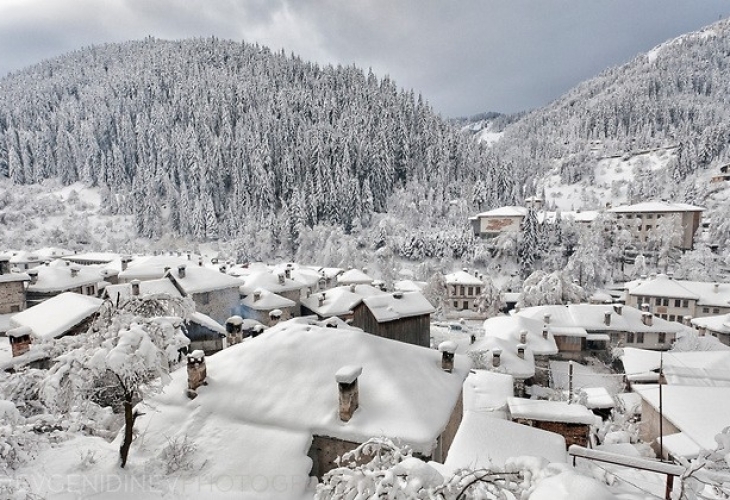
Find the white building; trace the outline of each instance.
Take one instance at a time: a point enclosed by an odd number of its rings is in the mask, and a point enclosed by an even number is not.
[[[628,229],[637,243],[645,243],[651,233],[657,230],[662,218],[675,217],[676,223],[680,229],[682,236],[679,248],[687,250],[692,248],[694,235],[701,222],[701,215],[705,208],[682,203],[670,203],[661,201],[659,202],[645,202],[632,205],[625,205],[612,208],[607,211],[617,218],[618,227]]]

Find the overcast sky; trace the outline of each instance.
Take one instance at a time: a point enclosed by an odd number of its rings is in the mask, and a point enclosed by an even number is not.
[[[476,114],[485,111],[515,112],[545,105],[574,85],[612,65],[623,63],[665,40],[702,27],[730,14],[730,0],[285,0],[0,0],[0,76],[47,58],[93,44],[143,38],[149,35],[165,39],[207,36],[254,42],[295,53],[318,63],[353,64],[363,68],[371,67],[379,76],[390,75],[398,85],[421,92],[440,114],[451,117]]]

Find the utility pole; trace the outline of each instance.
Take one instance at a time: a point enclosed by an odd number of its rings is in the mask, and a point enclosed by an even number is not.
[[[573,399],[573,362],[571,359],[569,362],[569,397],[568,404],[571,404]]]
[[[663,411],[662,385],[663,373],[663,351],[660,351],[659,383],[659,418],[660,416],[659,425],[659,432],[660,454],[660,460],[663,461]]]

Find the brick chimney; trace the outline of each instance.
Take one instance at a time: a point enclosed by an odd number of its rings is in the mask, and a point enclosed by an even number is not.
[[[494,368],[498,368],[500,366],[501,362],[501,358],[502,350],[500,349],[493,349],[492,351],[493,357],[492,359]]]
[[[517,355],[520,359],[524,359],[525,357],[525,353],[526,345],[523,343],[517,345]]]
[[[642,323],[647,326],[652,326],[653,324],[653,315],[649,312],[643,312],[642,315]]]
[[[31,328],[26,326],[21,326],[7,331],[6,334],[9,339],[9,342],[11,346],[12,356],[15,357],[20,356],[30,350],[32,342],[31,334],[32,332]]]
[[[132,296],[139,296],[140,294],[140,281],[135,279],[131,281],[130,286],[131,284],[131,292]]]
[[[202,385],[207,385],[205,380],[207,375],[206,370],[205,356],[203,350],[196,350],[187,356],[187,363],[188,385],[187,396],[191,399],[197,398],[197,389]]]
[[[526,344],[527,340],[527,336],[528,332],[527,330],[521,330],[520,333],[520,343],[522,344]]]
[[[362,366],[348,365],[342,367],[336,372],[335,377],[338,387],[339,396],[338,413],[340,420],[347,423],[352,417],[359,406],[359,397],[358,378],[362,372]]]
[[[441,366],[443,370],[450,373],[453,371],[454,363],[454,355],[457,348],[457,344],[452,341],[444,341],[439,344],[438,349],[442,353],[442,357]]]
[[[182,264],[183,265],[179,265],[177,269],[178,271],[178,277],[181,278],[185,278],[186,276],[186,265]]]
[[[242,329],[243,319],[239,315],[235,315],[230,317],[226,320],[226,324],[227,340],[229,346],[231,346],[240,343],[242,340]]]
[[[612,315],[610,311],[606,311],[604,314],[604,323],[606,326],[610,326],[611,324],[611,315]]]

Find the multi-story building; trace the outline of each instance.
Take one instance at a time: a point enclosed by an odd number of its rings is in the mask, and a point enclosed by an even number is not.
[[[629,230],[637,243],[643,244],[649,239],[650,235],[658,229],[662,218],[673,217],[681,233],[681,240],[678,247],[684,250],[692,249],[694,235],[701,222],[701,215],[705,208],[682,203],[671,203],[660,201],[662,202],[645,202],[632,205],[625,205],[612,208],[607,211],[616,217],[618,226]]]

